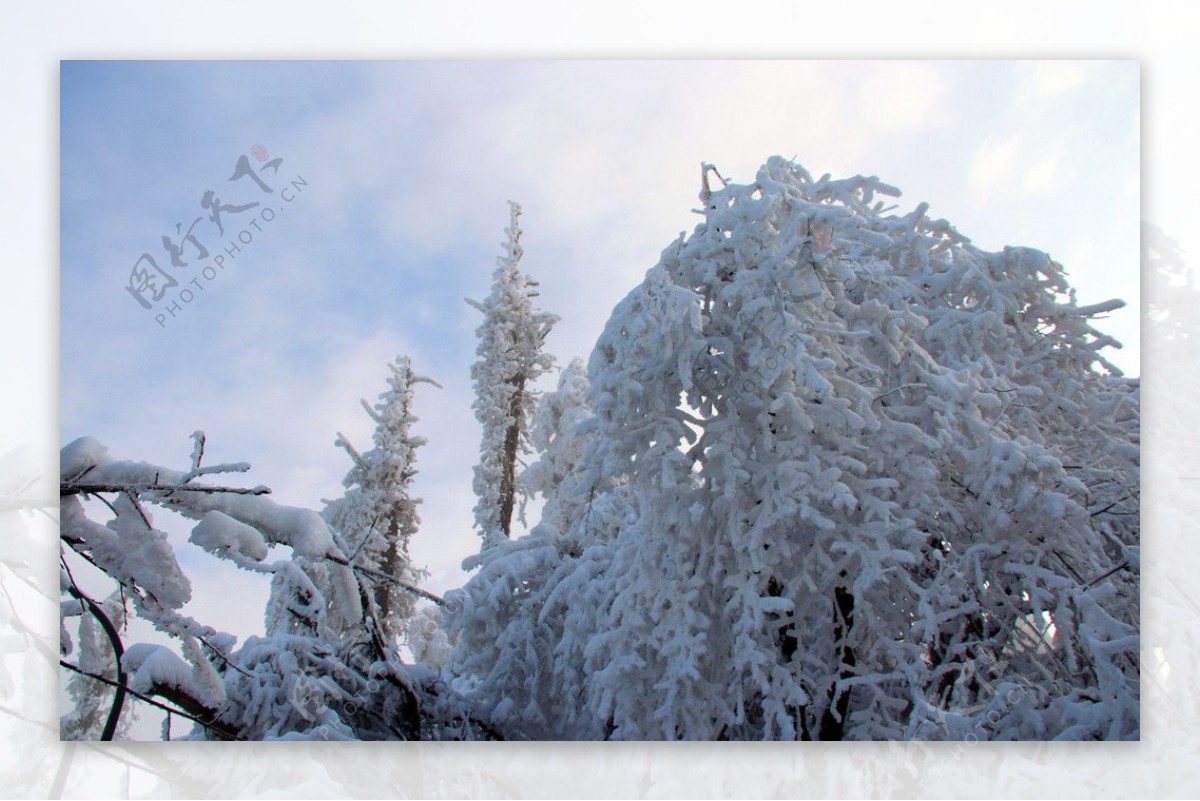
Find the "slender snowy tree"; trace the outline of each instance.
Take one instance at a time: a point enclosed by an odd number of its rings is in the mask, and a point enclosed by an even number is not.
[[[416,474],[416,450],[427,442],[411,432],[412,426],[417,420],[412,411],[414,385],[423,382],[439,386],[433,380],[415,374],[407,357],[401,356],[391,365],[388,386],[373,407],[364,400],[362,406],[376,424],[371,450],[360,454],[340,432],[336,443],[349,454],[353,463],[344,480],[346,492],[343,497],[327,503],[323,513],[325,520],[344,536],[354,556],[353,562],[394,579],[376,581],[372,595],[387,636],[395,638],[404,634],[406,621],[414,614],[416,597],[406,586],[416,586],[424,577],[424,572],[412,565],[408,550],[410,540],[420,522],[416,509],[421,500],[410,497],[411,484]]]
[[[465,609],[498,597],[511,604],[509,620],[487,622],[489,636],[521,660],[494,653],[490,662],[459,651],[467,684],[473,676],[502,726],[569,737],[641,739],[1130,738],[1138,733],[1137,451],[1139,389],[1099,355],[1111,342],[1088,322],[1117,302],[1079,306],[1056,262],[1029,248],[984,253],[921,205],[907,216],[888,215],[875,197],[899,192],[873,178],[815,179],[794,163],[772,158],[752,183],[711,189],[704,167],[704,222],[665,251],[661,261],[614,311],[589,363],[594,427],[582,470],[591,501],[576,508],[569,526],[585,541],[577,556],[556,554],[537,541],[492,557],[465,589]],[[459,643],[481,641],[468,623]],[[596,508],[610,510],[596,528]]]
[[[524,490],[544,497],[541,520],[528,535],[497,543],[467,563],[479,566],[479,573],[461,590],[449,594],[447,628],[455,646],[447,662],[453,673],[464,678],[479,713],[508,738],[584,738],[575,723],[586,716],[579,704],[584,695],[572,675],[555,671],[555,661],[570,653],[578,661],[594,629],[565,614],[568,604],[578,611],[589,599],[601,602],[608,551],[588,546],[605,540],[633,519],[629,498],[619,487],[605,485],[606,491],[597,493],[587,479],[584,461],[596,424],[587,399],[589,384],[582,360],[574,359],[563,371],[556,390],[541,396],[530,437],[540,457],[520,475]]]
[[[502,256],[498,257],[490,294],[484,301],[466,301],[485,315],[478,329],[477,360],[471,370],[476,396],[473,409],[483,428],[479,463],[475,468],[473,486],[478,499],[475,509],[476,525],[486,547],[510,536],[513,513],[517,497],[517,468],[520,455],[529,451],[529,421],[537,405],[533,384],[553,363],[553,358],[542,350],[546,336],[558,318],[554,315],[534,310],[537,283],[521,271],[520,206],[510,201],[510,222]]]

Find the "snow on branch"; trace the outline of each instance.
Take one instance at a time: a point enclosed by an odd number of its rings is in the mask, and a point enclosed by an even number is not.
[[[535,739],[708,739],[1089,738],[1134,739],[1139,735],[1136,568],[1140,426],[1137,387],[1097,354],[1116,342],[1091,327],[1091,318],[1120,307],[1119,300],[1077,307],[1063,267],[1032,247],[985,252],[922,202],[903,214],[884,204],[901,192],[873,175],[815,179],[799,164],[774,156],[745,184],[728,181],[708,163],[701,164],[702,223],[674,243],[612,312],[589,360],[582,405],[555,396],[535,432],[545,455],[525,472],[529,486],[548,493],[542,524],[521,539],[498,538],[468,565],[479,568],[448,612],[456,645],[451,664],[497,723]],[[1008,708],[998,705],[997,686],[1017,678],[1042,689]],[[485,426],[502,419],[506,399],[481,392],[477,410]],[[482,494],[476,522],[485,533],[497,530],[491,510],[504,493]],[[477,488],[502,487],[490,465],[480,464]],[[573,431],[553,417],[575,408]],[[499,425],[483,450],[503,444]],[[572,450],[551,454],[559,437]]]
[[[167,484],[159,483],[66,482],[60,485],[60,496],[67,496],[79,494],[116,493],[136,494],[146,492],[159,492],[166,493],[177,492],[246,495],[258,496],[272,493],[270,488],[262,485],[250,488],[200,485],[187,486],[182,483]],[[206,472],[216,468],[205,468]],[[229,472],[224,469],[219,472]]]

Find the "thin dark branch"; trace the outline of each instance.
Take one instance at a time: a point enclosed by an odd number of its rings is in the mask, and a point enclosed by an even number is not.
[[[108,573],[95,560],[93,556],[85,550],[80,549],[86,547],[87,543],[81,540],[73,539],[63,535],[61,539],[72,547],[73,552],[75,553],[87,562],[103,572]]]
[[[872,404],[885,398],[891,395],[902,391],[906,389],[915,388],[925,388],[927,384],[921,383],[906,383],[889,390],[881,393],[872,398],[870,403]]]
[[[978,495],[973,491],[966,486],[955,478],[951,477],[950,479],[951,483],[960,488],[970,496],[975,499],[978,499]]]
[[[111,484],[107,483],[87,484],[64,483],[60,485],[60,497],[83,493],[92,494],[104,492],[124,493],[149,491],[166,493],[173,492],[222,493],[250,495],[261,495],[270,494],[271,490],[263,486],[248,488],[213,486],[197,486],[165,485],[154,483],[128,484]]]
[[[356,560],[367,543],[369,541],[371,532],[374,531],[381,515],[376,515],[369,527],[367,533],[362,539],[355,549],[354,553],[350,556],[349,561],[352,562]]]
[[[153,526],[149,518],[141,506],[136,494],[132,492],[126,492],[126,495],[148,530],[152,530]]]
[[[253,674],[236,664],[219,649],[206,639],[198,635],[195,635],[197,639],[207,647],[229,667],[249,678],[253,678]]]
[[[112,503],[106,498],[102,495],[94,495],[94,497],[102,502],[112,513],[116,518],[119,514]],[[60,489],[60,496],[61,494],[61,487]]]
[[[372,569],[353,564],[349,561],[343,558],[327,554],[324,559],[346,567],[370,577],[391,582],[409,592],[432,602],[440,606],[445,606],[444,599],[426,590],[414,586],[394,577]]]
[[[1077,583],[1083,583],[1082,577],[1079,574],[1067,561],[1063,555],[1057,550],[1051,550],[1050,552],[1059,560],[1068,571]]]
[[[65,559],[65,555],[60,553],[60,560],[72,585],[68,593],[85,603],[91,613],[98,621],[108,637],[112,645],[116,667],[116,691],[101,737],[101,741],[110,741],[114,738],[125,698],[125,675],[121,662],[124,651],[123,644],[115,626],[99,605],[79,589]]]
[[[216,733],[226,739],[233,740],[240,740],[235,733],[213,723],[208,722],[181,709],[171,707],[103,676],[91,673],[67,661],[60,659],[59,664],[63,667],[103,683],[123,690],[136,698],[164,711],[184,717]]]
[[[1109,504],[1103,508],[1091,513],[1090,515],[1092,518],[1110,511],[1112,508],[1125,501],[1133,499],[1133,494],[1128,494],[1123,497]],[[1133,514],[1131,513],[1112,513],[1115,514]]]
[[[1129,567],[1129,563],[1126,561],[1112,568],[1089,582],[1085,585],[1085,589],[1089,589],[1100,582],[1121,570]]]
[[[68,480],[72,482],[77,481],[96,468],[97,464],[92,464],[76,473]]]

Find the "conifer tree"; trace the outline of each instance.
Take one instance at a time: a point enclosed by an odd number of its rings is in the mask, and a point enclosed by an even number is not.
[[[323,516],[345,539],[355,557],[351,561],[399,581],[375,581],[373,597],[379,611],[379,619],[392,638],[401,635],[415,608],[413,594],[403,586],[417,584],[425,574],[412,565],[408,550],[410,539],[416,533],[420,520],[416,509],[421,500],[410,497],[411,484],[416,474],[416,451],[427,441],[411,432],[417,419],[412,411],[414,385],[422,382],[437,385],[433,380],[414,374],[408,357],[402,356],[389,366],[388,387],[373,406],[362,400],[363,408],[376,424],[372,450],[360,454],[340,432],[336,441],[351,457],[353,464],[343,482],[347,489],[344,496],[326,505]]]
[[[552,527],[556,533],[565,533],[576,507],[587,500],[585,490],[580,487],[584,451],[589,438],[587,429],[593,417],[587,399],[589,384],[583,360],[575,357],[562,371],[556,389],[541,396],[531,427],[531,443],[540,458],[522,472],[519,480],[523,490],[531,495],[541,494],[545,500],[539,525]]]
[[[553,365],[553,358],[542,350],[545,339],[558,317],[532,308],[538,283],[521,271],[520,206],[510,201],[510,220],[503,254],[497,260],[490,294],[481,302],[468,299],[468,303],[483,313],[484,319],[477,330],[477,359],[471,370],[476,396],[473,408],[483,430],[479,463],[475,468],[473,485],[478,501],[474,509],[476,525],[486,547],[510,536],[517,493],[517,467],[520,455],[529,451],[530,419],[536,407],[535,381]]]

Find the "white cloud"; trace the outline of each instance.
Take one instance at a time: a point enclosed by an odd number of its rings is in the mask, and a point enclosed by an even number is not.
[[[891,133],[909,133],[943,124],[948,116],[944,101],[948,91],[946,72],[928,62],[880,62],[872,64],[858,86],[858,111],[864,122],[874,128],[876,136]]]
[[[1019,81],[1018,100],[1044,100],[1056,98],[1074,91],[1083,85],[1088,77],[1088,66],[1086,62],[1061,60],[1033,61],[1018,62],[1018,75]]]
[[[982,199],[990,194],[1008,190],[1015,177],[1018,166],[1022,139],[1019,134],[1002,138],[990,136],[983,141],[969,167],[971,190]]]
[[[1057,176],[1059,167],[1059,159],[1057,155],[1050,155],[1043,158],[1028,169],[1025,181],[1025,188],[1032,193],[1045,192],[1051,188]]]

